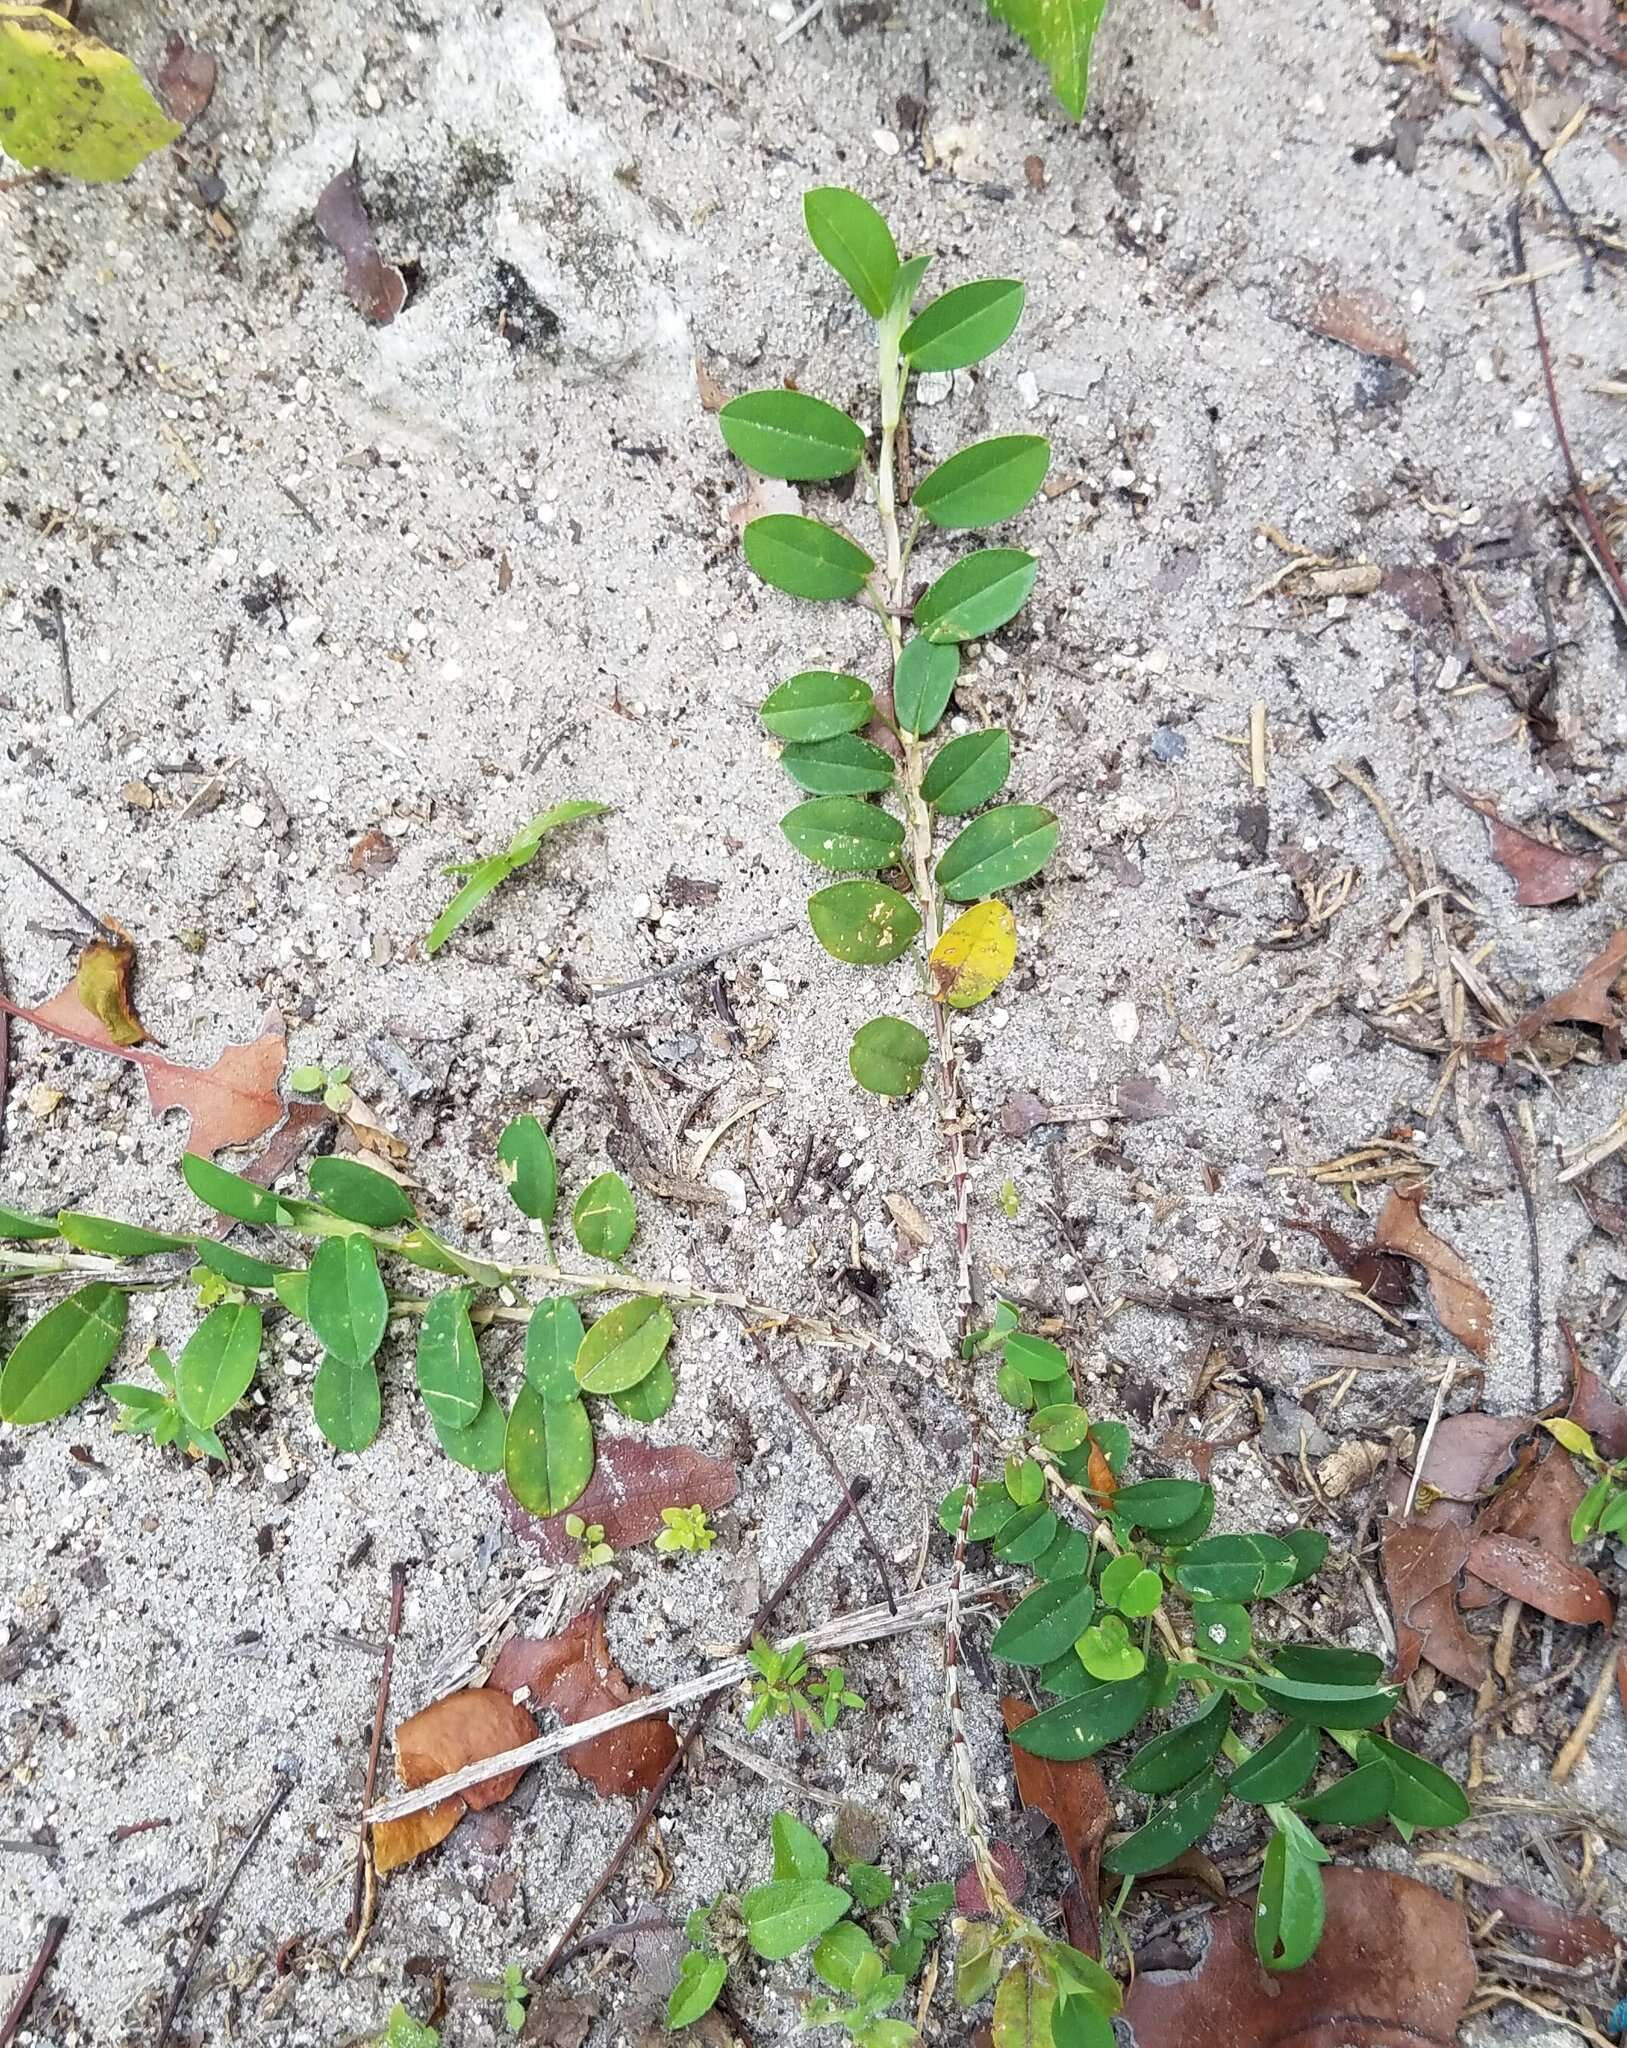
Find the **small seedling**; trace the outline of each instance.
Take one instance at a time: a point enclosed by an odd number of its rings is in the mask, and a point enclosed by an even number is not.
[[[353,1098],[353,1092],[349,1085],[351,1069],[348,1065],[337,1065],[330,1068],[317,1064],[307,1064],[294,1069],[289,1078],[289,1086],[295,1093],[320,1095],[324,1105],[336,1115],[341,1115],[348,1109]]]
[[[580,1516],[570,1512],[565,1519],[566,1534],[579,1545],[576,1562],[579,1569],[588,1570],[610,1563],[614,1556],[613,1546],[604,1541],[604,1527],[600,1524],[586,1524]]]
[[[1573,1514],[1570,1530],[1571,1541],[1579,1546],[1598,1537],[1627,1537],[1627,1458],[1609,1462],[1599,1453],[1591,1433],[1567,1418],[1552,1418],[1542,1424],[1565,1450],[1584,1461],[1595,1477]]]
[[[501,1981],[487,1981],[474,1986],[475,1994],[484,1999],[502,2004],[504,2024],[510,2034],[518,2035],[523,2030],[526,2020],[526,2005],[532,1994],[532,1988],[526,1984],[522,1965],[511,1963],[505,1967]]]
[[[765,1719],[777,1719],[794,1713],[811,1724],[820,1718],[804,1689],[808,1676],[806,1649],[797,1643],[782,1652],[760,1636],[754,1638],[747,1656],[756,1673],[751,1682],[745,1727],[754,1732]]]
[[[149,1436],[159,1447],[174,1444],[191,1457],[209,1457],[225,1463],[226,1453],[213,1430],[192,1425],[177,1400],[174,1369],[165,1353],[155,1346],[148,1354],[147,1365],[159,1381],[162,1392],[133,1383],[109,1383],[107,1391],[121,1409],[114,1427],[119,1432]]]
[[[665,1508],[660,1512],[664,1526],[654,1539],[657,1551],[665,1553],[683,1552],[702,1553],[708,1551],[716,1539],[716,1533],[710,1526],[705,1509],[698,1505]]]
[[[438,2030],[414,2017],[399,2001],[392,2009],[382,2034],[371,2037],[381,2048],[440,2048],[441,2036]]]
[[[534,818],[516,834],[508,847],[499,853],[468,862],[454,863],[444,868],[444,874],[466,878],[435,922],[423,941],[426,954],[433,955],[490,894],[536,857],[544,837],[554,830],[586,818],[605,815],[611,807],[593,800],[569,800]]]
[[[864,1698],[846,1689],[845,1674],[841,1665],[832,1665],[817,1676],[805,1688],[807,1697],[813,1704],[815,1718],[827,1731],[835,1726],[839,1717],[844,1711],[863,1712],[867,1704]]]

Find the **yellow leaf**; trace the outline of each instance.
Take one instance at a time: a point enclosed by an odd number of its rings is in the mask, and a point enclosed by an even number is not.
[[[77,964],[74,987],[81,1004],[100,1022],[112,1044],[123,1048],[146,1043],[150,1036],[134,1011],[131,995],[131,981],[135,959],[134,945],[116,926],[108,926],[118,935],[115,941],[93,940],[84,947]]]
[[[181,134],[180,126],[166,116],[129,60],[45,7],[0,4],[0,150],[27,169],[43,169],[97,183],[126,178],[146,157]]]
[[[937,942],[930,957],[933,996],[957,1009],[968,1009],[985,1000],[1010,974],[1016,957],[1016,929],[1014,915],[1004,902],[993,898],[963,912]]]

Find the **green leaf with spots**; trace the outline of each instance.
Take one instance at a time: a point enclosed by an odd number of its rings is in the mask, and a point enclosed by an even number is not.
[[[663,1357],[649,1373],[634,1386],[616,1393],[610,1397],[617,1410],[632,1420],[646,1424],[659,1420],[672,1406],[676,1398],[676,1384],[669,1359]]]
[[[1059,827],[1054,813],[1040,805],[1008,804],[983,813],[962,829],[937,864],[936,883],[952,902],[971,902],[1021,884],[1038,873],[1058,843]]]
[[[1081,1761],[1129,1733],[1151,1707],[1157,1679],[1151,1668],[1128,1681],[1095,1685],[1037,1715],[1010,1733],[1013,1744],[1029,1753],[1053,1761]]]
[[[774,1875],[776,1879],[798,1878],[825,1879],[829,1872],[829,1855],[818,1836],[788,1811],[780,1810],[774,1814],[771,1825]]]
[[[1320,1732],[1307,1724],[1290,1722],[1234,1771],[1227,1787],[1234,1798],[1261,1805],[1275,1805],[1294,1797],[1314,1773],[1321,1746]]]
[[[855,797],[835,796],[812,799],[793,808],[780,822],[781,831],[795,850],[818,865],[839,873],[874,871],[898,865],[903,855],[904,833],[900,820],[878,806]]]
[[[850,1047],[849,1064],[855,1081],[868,1092],[885,1096],[906,1096],[919,1086],[931,1049],[926,1036],[915,1026],[898,1017],[886,1016],[870,1020],[857,1031]]]
[[[281,1199],[244,1176],[223,1168],[195,1153],[185,1153],[181,1162],[182,1175],[192,1193],[203,1203],[220,1214],[238,1220],[275,1227],[288,1224],[291,1212]]]
[[[538,1117],[525,1113],[509,1122],[498,1143],[499,1171],[511,1198],[524,1215],[547,1226],[553,1222],[557,1204],[557,1165],[552,1141]]]
[[[337,1451],[357,1453],[367,1448],[376,1437],[381,1421],[381,1395],[378,1376],[370,1358],[358,1361],[339,1357],[330,1352],[325,1355],[312,1383],[313,1412],[320,1432]]]
[[[1212,1489],[1198,1482],[1178,1479],[1155,1479],[1135,1483],[1119,1488],[1114,1501],[1115,1510],[1131,1525],[1159,1535],[1197,1515],[1213,1497]]]
[[[546,1517],[563,1511],[582,1494],[592,1476],[595,1459],[593,1430],[582,1400],[547,1402],[527,1383],[517,1393],[507,1423],[503,1463],[506,1485],[517,1502],[531,1513]]]
[[[1151,1796],[1164,1796],[1178,1791],[1214,1761],[1231,1726],[1232,1704],[1227,1694],[1215,1691],[1193,1716],[1148,1741],[1134,1753],[1120,1775],[1122,1783],[1132,1790]]]
[[[763,702],[759,715],[770,733],[786,741],[798,743],[815,742],[857,731],[867,724],[875,712],[872,688],[859,677],[839,672],[818,670],[799,673],[777,687]]]
[[[711,2010],[723,1990],[727,1975],[727,1962],[698,1949],[690,1949],[683,1957],[677,1981],[667,2000],[666,2024],[669,2031],[677,2031],[693,2025]]]
[[[860,796],[886,792],[896,781],[893,759],[881,748],[852,732],[817,741],[788,745],[781,752],[780,765],[797,786],[816,796]]]
[[[433,1420],[446,1430],[468,1429],[477,1418],[486,1394],[476,1337],[469,1311],[471,1290],[456,1287],[433,1296],[423,1318],[416,1351],[416,1375],[420,1394]]]
[[[587,1331],[576,1360],[577,1378],[583,1393],[618,1394],[639,1384],[659,1364],[673,1333],[673,1320],[665,1302],[656,1297],[641,1296],[623,1303],[599,1318]]]
[[[357,1159],[329,1157],[312,1161],[308,1178],[317,1197],[333,1214],[374,1229],[387,1229],[416,1220],[414,1208],[405,1191],[386,1175]]]
[[[1177,1582],[1196,1599],[1245,1602],[1283,1590],[1295,1575],[1296,1557],[1287,1545],[1264,1533],[1238,1533],[1214,1537],[1195,1544],[1184,1552],[1177,1569]]]
[[[461,1429],[448,1428],[432,1414],[432,1422],[441,1448],[452,1461],[466,1468],[483,1474],[503,1471],[507,1421],[500,1403],[490,1389],[484,1389],[480,1408],[473,1422]]]
[[[895,666],[893,686],[894,709],[899,725],[905,733],[921,736],[932,733],[943,716],[959,675],[960,659],[958,646],[950,642],[935,642],[918,633],[906,642]]]
[[[1088,1581],[1080,1578],[1055,1580],[1042,1585],[1022,1599],[996,1631],[989,1647],[994,1655],[1016,1664],[1038,1667],[1050,1663],[1073,1644],[1091,1621],[1095,1606],[1095,1595]]]
[[[1257,1899],[1254,1922],[1255,1949],[1260,1960],[1268,1970],[1285,1971],[1300,1967],[1314,1952],[1320,1940],[1325,1918],[1325,1896],[1319,1865],[1329,1857],[1297,1816],[1285,1812],[1267,1848]]]
[[[922,920],[914,905],[899,890],[867,880],[841,882],[816,893],[807,903],[811,927],[824,949],[837,959],[854,964],[874,965],[890,962],[906,951],[920,932]]]
[[[836,408],[813,396],[780,388],[770,388],[741,395],[724,405],[718,415],[719,427],[730,450],[751,469],[765,476],[792,481],[826,481],[846,474],[858,466],[865,438],[857,424]]]
[[[70,1411],[95,1387],[118,1350],[127,1323],[128,1297],[124,1291],[106,1282],[92,1282],[55,1306],[24,1332],[0,1369],[0,1420],[20,1427],[50,1420]]]
[[[749,1943],[758,1955],[769,1961],[785,1960],[814,1941],[847,1914],[853,1902],[849,1893],[826,1882],[810,1878],[777,1879],[746,1892],[739,1901]]]
[[[579,1389],[575,1367],[585,1333],[579,1309],[572,1297],[548,1297],[536,1304],[526,1325],[524,1379],[546,1400],[576,1399]]]
[[[1162,1807],[1157,1808],[1144,1826],[1105,1852],[1101,1867],[1118,1875],[1139,1875],[1159,1869],[1189,1848],[1207,1832],[1224,1800],[1227,1782],[1212,1769],[1205,1769]]]
[[[578,1195],[572,1214],[573,1231],[584,1254],[613,1261],[623,1256],[631,1244],[636,1231],[636,1209],[632,1192],[619,1174],[609,1170],[595,1178]]]
[[[370,1362],[383,1340],[388,1321],[388,1298],[372,1243],[363,1235],[323,1239],[310,1263],[306,1314],[323,1348],[336,1359],[358,1367]]]
[[[261,1307],[252,1303],[223,1303],[212,1311],[185,1344],[175,1370],[176,1400],[186,1421],[196,1429],[210,1430],[244,1398],[255,1375],[261,1347],[263,1323]]]

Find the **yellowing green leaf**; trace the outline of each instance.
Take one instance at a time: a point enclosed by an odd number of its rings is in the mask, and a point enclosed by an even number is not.
[[[0,150],[27,169],[42,169],[95,182],[117,181],[130,175],[145,158],[181,134],[180,126],[166,116],[129,60],[44,7],[0,5]]]
[[[837,959],[854,964],[882,964],[894,960],[909,947],[921,929],[921,917],[911,902],[896,889],[864,879],[839,883],[816,893],[808,902],[810,923],[823,948]]]
[[[996,899],[980,903],[962,913],[939,939],[930,956],[933,996],[957,1009],[968,1009],[985,1000],[1011,973],[1016,958],[1016,923],[1008,905]]]

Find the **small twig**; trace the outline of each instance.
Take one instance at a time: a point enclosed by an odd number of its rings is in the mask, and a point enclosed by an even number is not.
[[[1498,88],[1489,65],[1475,52],[1471,52],[1479,81],[1492,100],[1508,128],[1519,137],[1547,187],[1576,246],[1583,266],[1583,290],[1590,294],[1594,289],[1594,260],[1591,240],[1584,232],[1554,175],[1545,150],[1531,133],[1520,111]],[[1515,270],[1522,273],[1528,270],[1522,245],[1518,245]]]
[[[845,1791],[835,1791],[810,1783],[747,1745],[713,1733],[707,1739],[707,1757],[719,1756],[801,1799],[839,1809],[850,1802],[850,1794]]]
[[[6,841],[9,850],[31,870],[37,878],[52,890],[89,924],[110,940],[117,940],[118,934],[103,920],[89,909],[62,884],[22,848],[11,841]]]
[[[72,717],[75,707],[74,688],[61,589],[53,585],[46,591],[46,600],[51,612],[56,640],[61,680],[61,709],[65,716]]]
[[[1230,1296],[1209,1296],[1120,1285],[1112,1290],[1114,1301],[1161,1313],[1184,1315],[1264,1336],[1303,1341],[1399,1361],[1410,1354],[1411,1344],[1395,1349],[1379,1349],[1371,1336],[1350,1332],[1312,1319],[1237,1306]]]
[[[766,1343],[753,1331],[753,1338],[761,1358],[774,1380],[783,1398],[835,1480],[856,1519],[864,1542],[876,1566],[884,1598],[890,1613],[896,1615],[897,1606],[885,1555],[871,1528],[857,1497],[850,1486],[833,1452],[807,1407],[769,1358]]]
[[[1599,1677],[1576,1725],[1562,1746],[1551,1769],[1551,1780],[1557,1784],[1564,1783],[1584,1755],[1601,1716],[1616,1679],[1617,1651],[1614,1645],[1607,1645]]]
[[[352,1900],[346,1930],[354,1943],[364,1932],[364,1900],[372,1860],[366,1814],[372,1804],[386,1721],[395,1653],[401,1626],[407,1565],[398,1561],[389,1567],[390,1596],[388,1624],[376,1698],[375,1713],[367,1761]]]
[[[154,2048],[165,2048],[206,1944],[243,1868],[293,1789],[295,1778],[278,1771],[279,1785],[255,1821],[217,1896],[205,1913],[164,2012],[154,2043]]]
[[[678,979],[711,966],[722,960],[797,930],[799,920],[790,919],[777,926],[753,931],[730,943],[702,954],[688,956],[667,966],[619,983],[590,988],[590,998],[594,1001],[607,1000],[664,981]]]
[[[200,1888],[196,1883],[189,1883],[169,1890],[133,1909],[121,1917],[120,1925],[126,1928],[134,1926],[171,1906],[192,1900],[197,1896]]]
[[[47,1920],[41,1945],[13,2004],[0,2027],[0,2048],[7,2048],[14,2040],[52,1962],[69,1925],[68,1915],[53,1915]]]
[[[1534,1201],[1524,1161],[1515,1136],[1500,1105],[1492,1103],[1489,1107],[1511,1164],[1524,1209],[1528,1246],[1528,1307],[1532,1384],[1531,1402],[1534,1410],[1542,1407],[1542,1297],[1539,1236]]]
[[[1415,856],[1400,830],[1386,801],[1369,777],[1352,764],[1342,761],[1335,764],[1335,773],[1356,788],[1372,807],[1403,871],[1413,898],[1423,894],[1424,884]]]
[[[1441,1421],[1445,1401],[1456,1376],[1457,1362],[1453,1360],[1448,1363],[1437,1384],[1428,1421],[1418,1445],[1403,1511],[1403,1519],[1411,1516],[1432,1443]]]
[[[585,1898],[535,1974],[536,1984],[546,1982],[602,1895],[616,1877],[657,1810],[662,1796],[720,1702],[723,1694],[717,1692],[701,1704],[664,1769],[646,1795],[622,1839]],[[775,1610],[803,1574],[816,1562],[871,1484],[863,1477],[856,1479],[851,1489],[844,1488],[844,1497],[783,1578],[760,1607],[751,1627],[754,1636],[762,1632]]]

